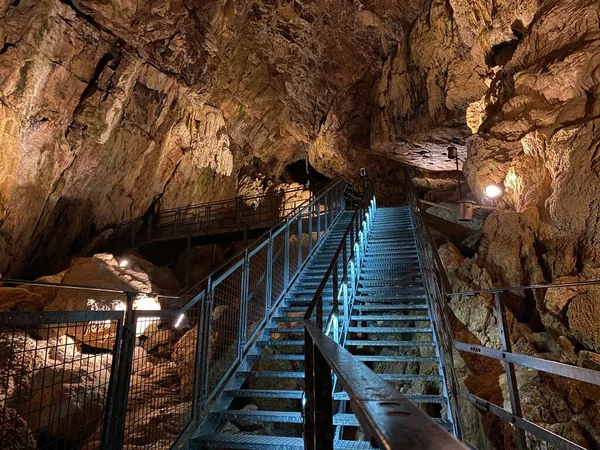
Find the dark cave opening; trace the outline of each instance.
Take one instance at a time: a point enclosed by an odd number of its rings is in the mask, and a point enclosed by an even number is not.
[[[283,178],[288,182],[295,182],[304,185],[309,184],[309,186],[313,186],[330,181],[330,178],[324,175],[312,167],[312,165],[305,159],[300,159],[287,165],[285,168]]]

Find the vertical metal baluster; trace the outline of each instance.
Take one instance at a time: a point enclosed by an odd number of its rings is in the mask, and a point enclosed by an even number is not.
[[[290,235],[289,231],[290,225],[289,219],[285,224],[285,228],[284,253],[284,290],[288,288],[289,281],[290,277],[289,270],[290,252],[289,243]]]
[[[202,406],[202,382],[203,376],[202,371],[204,367],[204,363],[203,359],[207,356],[203,352],[203,339],[206,325],[204,318],[206,314],[205,305],[205,291],[200,294],[200,310],[198,319],[196,345],[195,353],[194,378],[192,404],[192,416],[194,423],[198,424],[201,420]]]
[[[321,202],[320,197],[317,201],[317,214],[316,212],[317,220],[317,236],[319,240],[321,236]]]
[[[110,430],[109,444],[105,448],[122,448],[124,443],[124,437],[127,420],[127,405],[134,350],[136,341],[136,318],[133,309],[133,304],[136,293],[126,292],[127,300],[123,331],[123,338],[121,346],[117,370],[117,376],[113,408],[112,421],[108,426]]]
[[[303,260],[303,255],[302,234],[302,223],[303,221],[302,216],[302,212],[300,212],[298,216],[298,228],[297,226],[298,232],[298,258],[298,262],[297,266],[299,272],[301,269],[302,264]]]
[[[338,314],[338,274],[339,256],[337,257],[335,261],[335,265],[333,269],[333,302],[332,311],[336,314]]]
[[[309,236],[308,243],[308,254],[310,255],[312,251],[313,243],[312,232],[313,234],[313,223],[314,205],[310,203],[308,211],[308,238]]]
[[[114,419],[113,414],[119,414],[115,407],[115,396],[118,390],[117,384],[120,380],[117,361],[120,354],[121,349],[124,321],[124,315],[117,323],[117,333],[115,338],[115,342],[112,353],[113,361],[111,368],[107,395],[106,408],[104,414],[104,419],[103,423],[108,425],[102,427],[101,441],[100,450],[110,450],[112,447],[111,437],[113,433],[111,426]]]
[[[514,364],[505,361],[504,366],[507,379],[507,383],[511,406],[512,413],[522,418],[522,412],[515,371]],[[506,352],[512,352],[512,347],[510,337],[506,328],[506,316],[505,307],[500,298],[500,293],[495,291],[494,296],[496,307],[496,313],[500,334],[502,350]],[[526,437],[524,431],[513,424],[515,429],[515,436],[518,450],[523,450],[527,449]]]
[[[306,327],[304,332],[305,342],[304,348],[305,358],[305,389],[304,393],[306,401],[305,402],[303,411],[304,417],[304,436],[305,450],[315,450],[315,438],[314,395],[314,386],[315,380],[314,375],[314,363],[313,358],[314,354],[313,350],[314,344],[309,332]]]
[[[241,357],[246,340],[247,317],[248,303],[248,293],[249,271],[249,264],[248,249],[245,249],[244,263],[242,267],[242,275],[240,296],[239,319],[238,349],[238,353],[237,357]]]
[[[316,445],[316,450],[333,450],[334,444],[333,410],[332,393],[332,373],[327,361],[320,351],[317,346],[312,344],[314,380],[313,384],[314,394],[314,414]]]
[[[322,330],[323,328],[323,295],[322,291],[320,291],[316,306],[316,322],[318,327]]]
[[[267,277],[266,281],[265,302],[265,315],[269,315],[272,302],[272,292],[273,280],[272,282],[273,274],[273,242],[272,229],[269,233],[267,252]]]

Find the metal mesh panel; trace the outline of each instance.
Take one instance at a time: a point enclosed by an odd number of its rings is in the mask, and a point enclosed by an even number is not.
[[[238,356],[239,314],[242,281],[243,263],[238,263],[232,271],[223,279],[214,285],[214,308],[212,315],[210,334],[210,360],[209,381],[208,386],[209,392],[213,392],[219,382],[236,361]]]
[[[281,232],[273,238],[272,251],[272,286],[271,301],[273,305],[279,298],[285,287],[285,233]]]
[[[298,236],[298,226],[297,219],[295,219],[290,223],[289,230],[289,274],[290,280],[295,275],[298,268],[298,253],[299,249]]]
[[[311,237],[309,233],[309,223],[310,217],[307,215],[303,221],[302,228],[301,243],[302,261],[303,263],[308,259],[310,251],[310,239]]]
[[[121,312],[67,313],[51,313],[0,313],[0,405],[2,412],[0,419],[0,447],[4,449],[19,449],[28,448],[51,449],[98,448],[101,439],[102,424],[110,392],[109,386],[111,369],[116,348],[116,335],[121,326]],[[80,343],[85,336],[86,346]]]
[[[252,255],[249,259],[249,280],[248,287],[247,310],[246,337],[248,340],[253,332],[258,326],[266,314],[267,281],[268,251],[268,245],[265,244],[262,248]]]
[[[177,440],[192,418],[192,397],[193,393],[195,360],[198,335],[197,324],[192,323],[195,319],[179,313],[155,311],[149,317],[136,317],[137,343],[133,351],[130,384],[127,403],[127,413],[125,425],[125,446],[138,445],[148,449],[157,449],[170,448]]]

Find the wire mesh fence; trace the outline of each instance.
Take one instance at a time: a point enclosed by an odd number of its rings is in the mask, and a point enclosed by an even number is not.
[[[249,270],[248,283],[246,317],[246,341],[250,340],[253,333],[260,328],[261,322],[266,316],[267,310],[268,282],[269,272],[268,268],[269,252],[269,242],[263,242],[257,249],[253,250],[248,259],[248,270]]]
[[[339,181],[330,195],[327,191],[252,246],[227,268],[221,268],[218,276],[213,275],[174,301],[182,309],[143,311],[143,303],[136,304],[136,293],[106,290],[89,296],[118,298],[113,304],[119,311],[0,313],[0,448],[12,449],[33,448],[60,450],[81,449],[85,450],[127,448],[169,449],[180,448],[190,430],[201,421],[279,302],[290,288],[290,284],[326,231],[325,222],[318,235],[318,221],[332,206],[331,201],[343,192]],[[332,212],[326,226],[331,226],[336,216]],[[66,289],[62,284],[51,289]]]
[[[7,313],[0,315],[0,405],[2,412],[0,419],[0,448],[7,449],[37,448],[42,449],[68,449],[88,447],[88,443],[100,440],[108,400],[111,395],[110,378],[114,357],[118,352],[119,341],[114,334],[88,333],[91,327],[107,330],[121,330],[123,313],[114,311],[98,311],[94,312],[26,313]],[[87,336],[85,346],[75,340],[72,336]]]

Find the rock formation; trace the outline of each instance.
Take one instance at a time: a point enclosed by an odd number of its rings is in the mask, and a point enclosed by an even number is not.
[[[71,257],[101,232],[158,206],[167,208],[277,189],[287,164],[303,158],[323,174],[355,181],[359,167],[365,167],[375,181],[379,205],[399,202],[406,165],[446,191],[426,198],[453,201],[453,163],[444,156],[447,145],[456,145],[472,195],[482,202],[485,185],[501,184],[505,193],[483,226],[480,246],[468,245],[477,255],[466,258],[450,244],[440,249],[456,290],[500,286],[596,279],[599,274],[600,207],[598,150],[600,146],[600,5],[597,0],[364,0],[355,2],[234,0],[70,0],[0,0],[0,272],[12,276],[58,274],[43,278],[48,281],[131,287],[144,292],[176,293],[180,285],[174,276],[136,259],[134,268],[124,269],[107,256],[55,266],[64,257]],[[600,367],[597,289],[562,289],[529,294],[506,295],[512,342],[518,351],[592,368]],[[521,372],[529,417],[587,446],[600,445],[598,393]],[[49,287],[0,287],[0,310],[120,309],[123,298],[90,299],[80,292],[60,293]],[[491,297],[483,295],[452,300],[454,332],[463,340],[498,346],[499,339]],[[504,404],[500,368],[467,355],[458,370],[466,387]],[[159,375],[145,364],[135,373],[161,383],[162,378],[188,380],[171,365],[181,336],[152,329],[144,348],[168,361]],[[485,434],[475,437],[483,445],[512,446],[510,432],[484,415]],[[25,449],[31,446],[31,431],[24,425],[22,412],[12,406],[4,410]],[[194,250],[192,280],[201,280],[208,255]],[[178,390],[157,411],[180,419]],[[89,331],[71,338],[109,343],[110,339]],[[535,403],[547,402],[550,414],[541,418]],[[35,336],[47,342],[70,334]],[[77,379],[86,368],[69,371],[68,379]],[[527,388],[542,384],[539,394]],[[25,378],[25,389],[35,381]]]

